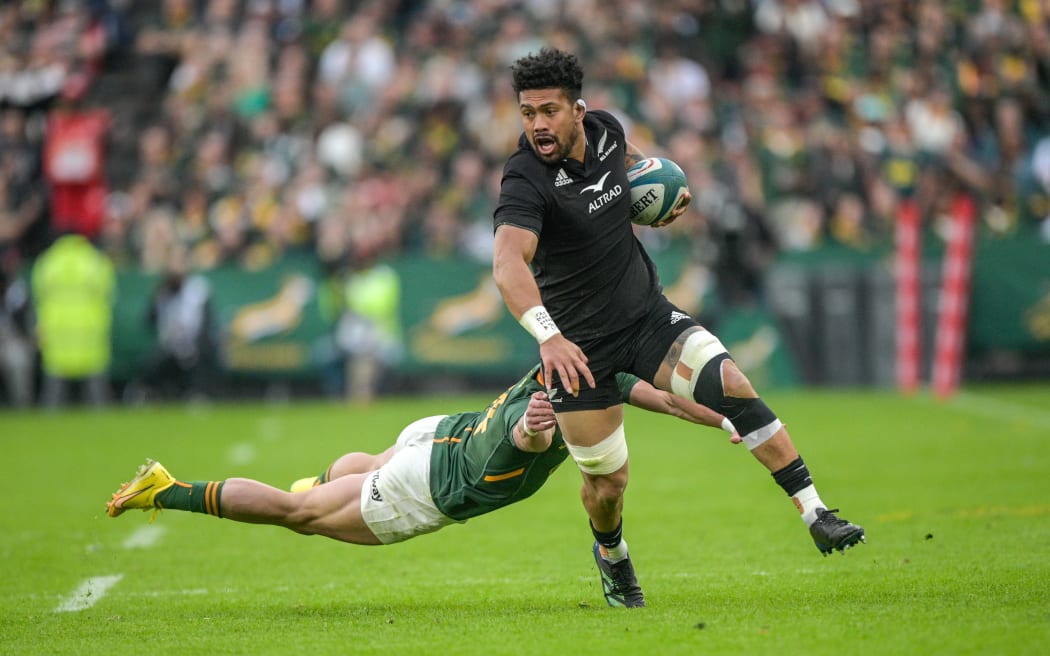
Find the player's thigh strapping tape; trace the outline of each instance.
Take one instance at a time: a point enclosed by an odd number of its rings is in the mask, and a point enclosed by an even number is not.
[[[589,447],[573,445],[565,442],[568,450],[582,472],[593,475],[606,475],[617,471],[627,462],[628,453],[624,427],[622,422],[610,435],[594,445]]]

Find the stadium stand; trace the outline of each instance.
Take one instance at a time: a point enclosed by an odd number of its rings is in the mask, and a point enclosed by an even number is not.
[[[0,250],[27,268],[62,230],[84,231],[121,270],[158,272],[183,248],[197,272],[230,266],[256,271],[292,255],[312,257],[334,277],[357,257],[430,256],[488,261],[492,210],[502,162],[521,130],[506,70],[516,57],[550,43],[575,50],[589,62],[585,91],[590,106],[614,108],[641,149],[682,163],[694,189],[694,210],[663,232],[638,234],[652,251],[686,242],[691,261],[711,274],[721,308],[763,306],[769,269],[786,258],[834,253],[879,254],[892,247],[895,218],[903,205],[917,207],[932,245],[943,235],[945,210],[962,195],[976,202],[979,240],[1050,240],[1050,9],[1036,0],[887,0],[790,0],[510,2],[482,0],[163,0],[159,2],[39,0],[0,6]],[[60,115],[101,116],[89,147],[78,127],[64,143],[54,126]],[[77,196],[62,196],[52,173],[69,164]],[[99,171],[77,170],[94,155],[103,158]]]

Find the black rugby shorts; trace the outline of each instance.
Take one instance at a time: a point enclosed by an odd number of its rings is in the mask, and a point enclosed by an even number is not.
[[[551,401],[556,413],[585,410],[599,410],[618,405],[623,402],[615,377],[617,373],[627,372],[651,383],[668,350],[682,332],[699,324],[661,295],[649,311],[639,319],[618,329],[606,337],[577,343],[588,359],[588,364],[597,385],[593,390],[581,376],[579,396],[574,397],[562,386],[556,372],[552,372],[553,386]]]

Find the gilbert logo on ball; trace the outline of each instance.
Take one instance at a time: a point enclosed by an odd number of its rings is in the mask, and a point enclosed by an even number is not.
[[[631,221],[639,225],[650,225],[658,223],[666,219],[688,191],[688,184],[683,170],[673,160],[657,157],[644,159],[630,168],[627,172],[631,195]]]

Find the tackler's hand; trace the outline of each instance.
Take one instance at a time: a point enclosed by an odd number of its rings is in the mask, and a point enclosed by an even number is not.
[[[527,435],[533,435],[539,432],[551,429],[556,426],[556,416],[552,405],[546,392],[542,391],[533,393],[529,400],[523,420],[523,424]]]

